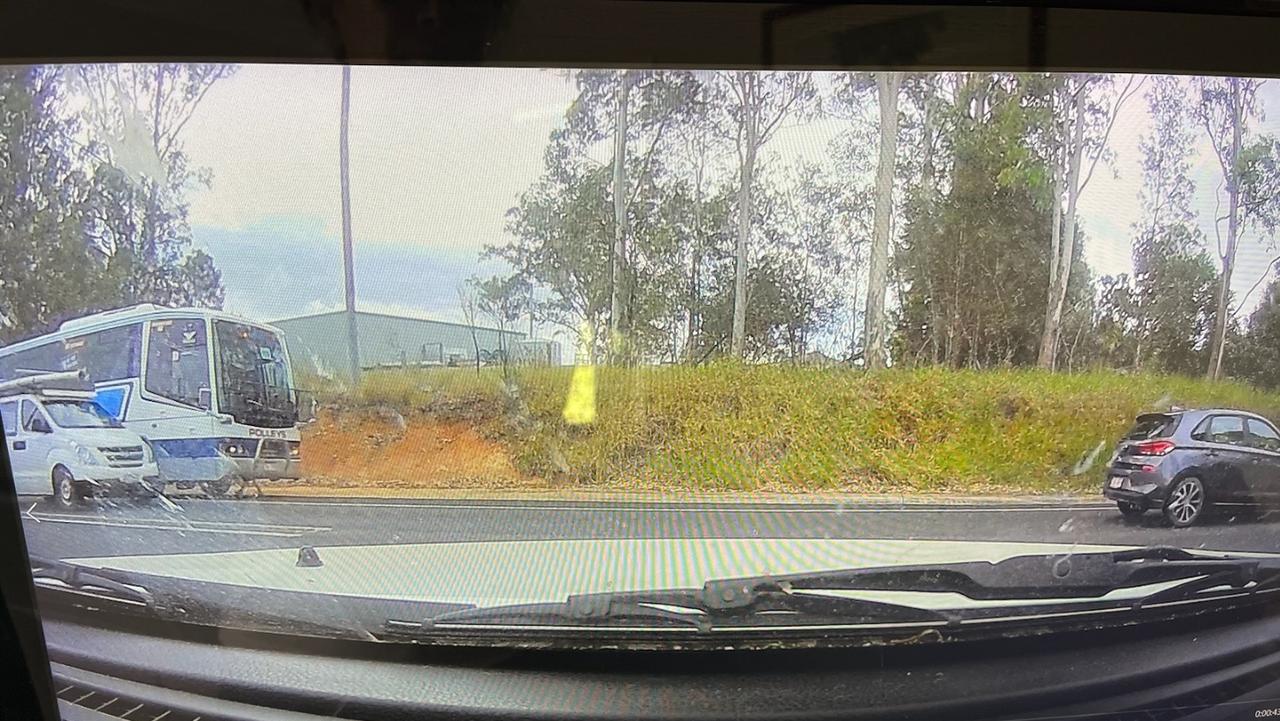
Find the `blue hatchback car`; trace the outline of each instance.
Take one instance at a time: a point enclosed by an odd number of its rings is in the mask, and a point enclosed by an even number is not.
[[[1143,414],[1120,442],[1107,469],[1103,495],[1115,501],[1125,516],[1137,516],[1152,508],[1160,511],[1169,523],[1179,528],[1195,524],[1214,505],[1280,505],[1280,433],[1269,420],[1250,412],[1227,409],[1209,409]]]

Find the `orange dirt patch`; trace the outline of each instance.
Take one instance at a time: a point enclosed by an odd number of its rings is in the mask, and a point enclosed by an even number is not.
[[[444,421],[424,416],[402,417],[393,411],[370,411],[325,412],[304,431],[302,446],[302,483],[342,487],[399,488],[546,488],[545,482],[521,474],[514,466],[502,445],[484,437],[467,421]]]

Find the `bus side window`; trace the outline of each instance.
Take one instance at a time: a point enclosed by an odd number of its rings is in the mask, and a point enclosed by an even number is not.
[[[139,366],[141,324],[133,324],[108,329],[69,339],[64,343],[67,354],[75,359],[73,365],[86,371],[91,381],[98,382],[119,380],[138,376]]]
[[[58,372],[66,370],[66,355],[61,341],[55,341],[32,348],[14,353],[6,357],[0,368],[0,379],[8,380],[35,372]]]

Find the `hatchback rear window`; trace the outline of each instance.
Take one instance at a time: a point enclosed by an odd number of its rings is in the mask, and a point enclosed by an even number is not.
[[[1138,417],[1134,426],[1125,436],[1125,440],[1143,440],[1166,437],[1172,434],[1177,425],[1178,416],[1158,414],[1160,415],[1146,415]]]

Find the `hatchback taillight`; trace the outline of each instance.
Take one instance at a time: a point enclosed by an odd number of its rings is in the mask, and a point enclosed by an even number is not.
[[[1130,448],[1131,455],[1150,456],[1162,456],[1166,455],[1175,449],[1176,445],[1173,441],[1167,440],[1151,440],[1133,444]]]

